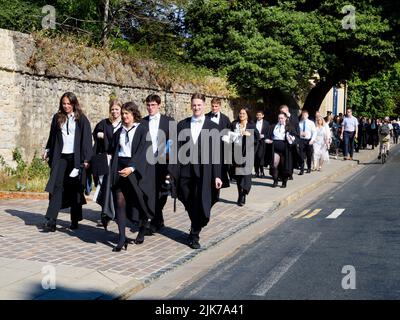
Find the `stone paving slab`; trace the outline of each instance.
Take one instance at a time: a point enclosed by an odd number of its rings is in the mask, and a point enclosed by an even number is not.
[[[214,245],[238,231],[270,214],[285,199],[306,190],[308,186],[323,183],[324,178],[332,176],[357,163],[332,159],[323,171],[295,177],[295,181],[289,181],[287,189],[271,189],[272,182],[269,178],[255,179],[245,207],[236,206],[237,194],[235,185],[221,191],[221,201],[213,207],[211,221],[201,234],[202,250],[193,250],[186,245],[190,222],[181,202],[177,202],[177,212],[172,212],[173,204],[170,198],[164,210],[166,227],[158,234],[146,238],[142,245],[129,245],[127,251],[111,252],[118,238],[117,225],[111,221],[108,232],[98,225],[100,207],[91,201],[84,208],[84,218],[78,230],[70,231],[68,210],[64,210],[59,216],[56,233],[43,233],[39,227],[41,223],[48,204],[47,200],[30,200],[20,199],[0,200],[0,295],[0,299],[109,299],[118,297],[124,290],[150,282],[166,272],[191,259],[200,252]],[[42,269],[46,265],[55,266],[57,290],[44,290],[40,284],[43,278]],[[137,226],[129,225],[128,237],[136,238]]]

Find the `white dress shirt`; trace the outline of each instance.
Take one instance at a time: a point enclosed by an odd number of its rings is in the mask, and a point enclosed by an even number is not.
[[[149,116],[149,130],[152,142],[153,154],[156,154],[158,150],[158,133],[161,115],[158,113],[152,116]]]
[[[120,136],[119,142],[120,148],[119,147],[118,157],[129,157],[129,159],[132,155],[132,143],[135,133],[136,130],[139,125],[139,123],[134,123],[133,127],[129,129],[124,126],[122,126],[122,130]],[[129,140],[127,144],[126,142],[126,137],[127,133]]]
[[[220,118],[220,112],[215,113],[218,115],[216,117],[212,115],[216,115],[212,112],[211,113],[211,121],[212,121],[217,124],[219,124]]]
[[[314,140],[316,136],[316,127],[314,122],[308,119],[304,120],[301,120],[299,123],[300,133],[300,137],[301,139],[310,140]],[[302,136],[303,133],[305,133],[305,136]]]
[[[285,134],[286,128],[285,130],[285,125],[277,124],[274,129],[273,132],[273,140],[279,140],[284,141],[285,139]]]
[[[67,121],[63,124],[61,129],[62,131],[63,145],[62,154],[70,154],[74,153],[74,149],[75,135],[76,126],[75,117],[73,113],[67,116]]]
[[[261,119],[263,120],[257,120],[256,125],[256,127],[257,129],[260,134],[260,138],[261,138],[265,137],[262,135],[262,131],[263,121],[265,120]]]
[[[203,114],[203,116],[196,118],[192,116],[191,121],[190,130],[191,128],[191,135],[194,143],[196,144],[199,136],[201,132],[205,120],[205,116]]]

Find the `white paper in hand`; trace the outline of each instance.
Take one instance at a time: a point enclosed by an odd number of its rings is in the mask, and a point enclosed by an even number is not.
[[[74,178],[78,176],[79,174],[79,169],[74,168],[71,172],[69,176],[72,178]]]

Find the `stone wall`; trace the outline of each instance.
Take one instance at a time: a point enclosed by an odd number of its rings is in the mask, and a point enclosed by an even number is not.
[[[93,127],[100,120],[108,116],[108,104],[111,96],[117,96],[122,102],[133,101],[139,104],[142,112],[146,114],[144,99],[151,93],[159,94],[162,98],[162,111],[178,120],[190,115],[190,95],[197,90],[190,85],[190,90],[175,91],[165,90],[152,84],[144,78],[140,81],[141,85],[137,86],[138,79],[131,85],[127,83],[122,84],[98,82],[87,77],[80,78],[53,74],[45,74],[30,66],[37,49],[33,36],[16,32],[0,29],[0,149],[0,153],[9,164],[12,159],[12,149],[19,147],[25,159],[30,161],[36,151],[42,152],[48,136],[50,122],[53,114],[57,111],[60,97],[64,92],[71,91],[76,94]],[[228,99],[223,98],[223,111],[232,119],[234,112]],[[208,106],[212,96],[207,96]]]

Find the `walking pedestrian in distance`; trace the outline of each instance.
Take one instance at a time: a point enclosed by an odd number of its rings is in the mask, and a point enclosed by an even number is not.
[[[78,224],[82,219],[82,205],[86,204],[86,200],[84,194],[84,190],[86,182],[86,171],[89,167],[89,162],[92,156],[92,141],[90,124],[83,112],[75,94],[71,92],[67,92],[62,95],[60,100],[58,112],[54,115],[51,123],[50,132],[45,151],[43,155],[43,159],[48,159],[48,163],[51,169],[50,176],[45,190],[49,193],[49,203],[42,228],[46,232],[52,232],[56,231],[56,222],[58,214],[61,209],[70,207],[71,221],[70,230],[78,229]]]
[[[354,147],[354,141],[358,136],[358,120],[352,114],[352,110],[353,109],[349,108],[346,111],[346,115],[343,120],[342,125],[343,130],[342,131],[341,138],[344,142],[344,160],[351,160],[353,159]]]
[[[307,162],[307,173],[310,173],[312,168],[313,144],[315,140],[316,134],[316,128],[314,122],[308,119],[309,115],[308,110],[303,110],[301,118],[299,125],[300,131],[300,146],[301,166],[299,175],[304,175],[304,165],[305,159]]]
[[[264,165],[266,146],[265,141],[266,135],[270,125],[268,121],[264,120],[264,112],[260,109],[256,114],[256,128],[258,132],[259,138],[255,152],[254,164],[255,172],[257,178],[261,177],[265,177],[264,170]]]
[[[313,145],[314,150],[313,155],[314,170],[321,171],[324,162],[329,161],[329,137],[324,126],[324,120],[321,116],[316,119],[316,130],[315,141]]]
[[[282,188],[286,188],[288,179],[293,171],[293,158],[291,152],[291,146],[295,141],[296,132],[297,132],[291,123],[289,122],[285,113],[280,113],[278,116],[278,122],[275,126],[271,126],[267,136],[266,143],[267,143],[272,145],[271,152],[272,152],[270,168],[270,174],[274,180],[272,187],[274,188],[278,186],[278,177],[282,178]]]
[[[255,151],[258,147],[259,139],[259,132],[256,128],[256,125],[251,120],[250,111],[246,108],[240,108],[237,119],[232,123],[231,130],[235,135],[233,143],[233,158],[235,173],[235,179],[237,183],[238,197],[237,204],[242,207],[246,202],[246,195],[248,195],[250,191],[252,183],[251,173],[254,163],[254,155]],[[237,155],[241,155],[240,159],[236,159]],[[249,138],[250,143],[247,142]]]
[[[211,101],[211,111],[205,115],[213,122],[216,123],[220,132],[221,136],[225,135],[229,131],[231,127],[231,122],[228,116],[221,112],[222,102],[220,98],[213,98]],[[229,175],[230,171],[230,164],[226,163],[225,159],[225,155],[223,145],[221,144],[221,178],[223,183],[222,188],[228,188],[230,185],[230,179]],[[226,156],[230,158],[230,154]]]
[[[299,141],[300,136],[299,125],[299,120],[297,115],[292,115],[289,111],[289,109],[287,105],[281,105],[279,109],[280,112],[285,114],[292,130],[294,130],[292,133],[295,138],[295,139],[293,143],[288,146],[292,149],[290,153],[293,158],[292,161],[292,171],[288,178],[288,180],[293,180],[293,169],[299,167],[301,162],[300,154]]]

